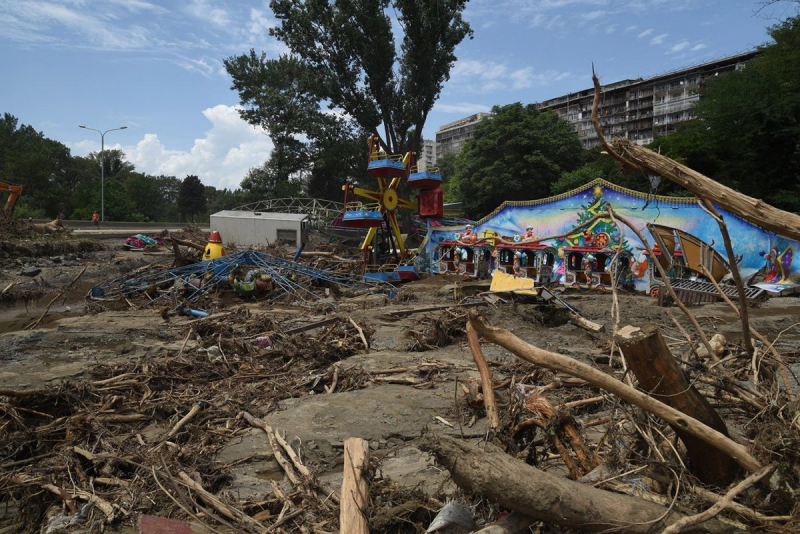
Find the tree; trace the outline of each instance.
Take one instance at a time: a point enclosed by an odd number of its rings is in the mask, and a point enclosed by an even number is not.
[[[271,0],[270,7],[281,24],[269,32],[290,47],[291,54],[272,61],[252,50],[249,55],[228,58],[224,63],[243,104],[242,116],[246,121],[266,127],[273,137],[286,131],[293,116],[321,120],[323,114],[315,113],[325,101],[331,109],[340,110],[366,132],[379,135],[379,126],[383,126],[382,144],[389,153],[398,153],[419,148],[424,124],[456,59],[454,48],[472,31],[461,15],[468,0],[439,0],[435,2],[420,0],[333,0]],[[395,14],[404,32],[398,55],[389,12]],[[307,123],[303,128],[312,129]]]
[[[455,163],[457,154],[453,153],[449,153],[437,159],[436,165],[439,169],[440,174],[442,178],[442,188],[444,192],[444,197],[446,202],[453,202],[458,201],[458,193],[457,188],[453,187],[455,183],[452,179],[455,173]]]
[[[454,185],[468,217],[475,218],[486,214],[506,200],[535,199],[549,196],[551,184],[565,172],[575,170],[584,160],[582,145],[573,127],[553,113],[539,111],[535,104],[514,103],[506,106],[494,106],[492,117],[477,124],[473,139],[466,144],[456,159]]]
[[[800,15],[773,26],[769,31],[774,43],[761,46],[762,53],[747,64],[745,68],[710,80],[694,110],[695,119],[681,128],[677,134],[657,141],[651,146],[724,184],[735,188],[748,195],[763,199],[775,206],[790,211],[800,211]]]
[[[188,220],[195,221],[195,215],[204,213],[206,210],[206,200],[204,187],[198,176],[192,175],[188,175],[181,183],[178,199],[178,205],[180,214]]]

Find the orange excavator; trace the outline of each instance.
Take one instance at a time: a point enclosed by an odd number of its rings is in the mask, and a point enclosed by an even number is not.
[[[17,201],[22,194],[24,187],[22,184],[14,184],[7,182],[0,181],[0,192],[8,192],[9,194],[5,205],[3,211],[6,216],[10,217],[13,211]]]

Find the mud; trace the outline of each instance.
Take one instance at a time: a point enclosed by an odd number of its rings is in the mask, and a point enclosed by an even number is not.
[[[424,279],[404,287],[399,298],[384,305],[342,304],[339,313],[374,331],[370,350],[347,358],[335,364],[379,377],[382,370],[431,364],[437,370],[423,374],[413,371],[388,375],[409,383],[372,382],[363,389],[325,394],[310,388],[305,394],[270,405],[253,405],[251,409],[302,452],[303,460],[332,488],[340,482],[343,440],[356,435],[369,441],[373,457],[379,459],[379,477],[389,478],[410,489],[421,489],[432,495],[446,495],[457,491],[445,472],[434,465],[430,457],[416,448],[421,432],[427,427],[477,440],[486,435],[486,419],[480,411],[470,412],[459,386],[479,376],[463,337],[456,337],[447,345],[420,352],[408,352],[408,332],[436,319],[442,312],[411,315],[397,320],[384,314],[390,310],[454,302],[454,283],[465,298],[487,289],[486,282],[465,282],[459,278],[443,276]],[[110,250],[74,250],[74,259],[54,260],[50,243],[36,253],[36,247],[25,248],[25,256],[4,260],[0,283],[18,278],[17,270],[28,263],[42,267],[39,278],[14,287],[13,294],[23,295],[35,287],[44,293],[35,299],[17,298],[22,304],[0,308],[0,388],[56,387],[64,381],[81,379],[95,366],[116,361],[147,361],[172,357],[181,352],[187,319],[175,317],[165,321],[157,310],[147,308],[91,313],[82,298],[93,284],[153,261],[164,261],[169,255],[146,256]],[[565,312],[547,305],[510,300],[482,309],[491,323],[508,329],[534,345],[574,357],[614,374],[620,370],[609,359],[609,335],[614,326],[610,318],[611,294],[566,293],[561,297],[591,320],[604,325],[607,331],[594,335],[570,323]],[[239,501],[259,501],[272,493],[270,482],[284,477],[262,432],[253,428],[228,441],[213,460],[230,466],[230,481],[221,492]],[[781,333],[775,346],[795,369],[800,358],[800,330],[790,328],[800,320],[800,300],[796,298],[773,299],[750,311],[752,326],[773,340]],[[668,315],[668,310],[688,332],[692,328],[677,308],[667,310],[648,297],[632,294],[620,294],[620,325],[657,323],[679,358],[691,352],[684,336]],[[741,336],[741,325],[728,307],[723,303],[699,306],[693,310],[708,334],[721,333],[734,345]],[[524,373],[540,372],[496,346],[486,344],[483,349],[499,383]],[[89,266],[79,285],[51,309],[47,318],[34,330],[23,329],[40,315],[46,302],[85,265]],[[554,404],[598,394],[595,389],[580,385],[557,388],[547,395]],[[291,322],[312,321],[307,310],[290,306],[274,311],[259,304],[246,305]],[[141,433],[158,437],[168,426],[167,421],[155,422]],[[205,357],[191,340],[184,349],[189,358]],[[576,415],[587,420],[595,416],[593,406],[576,410]],[[601,440],[605,427],[599,426],[588,432],[590,439]],[[557,377],[544,371],[542,383]],[[280,381],[272,381],[264,387],[281,388]],[[474,413],[477,420],[471,426],[466,423]],[[500,403],[508,401],[500,392]]]

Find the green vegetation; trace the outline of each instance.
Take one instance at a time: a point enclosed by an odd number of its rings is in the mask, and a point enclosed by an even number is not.
[[[493,107],[493,118],[477,123],[474,138],[467,143],[456,159],[454,175],[448,187],[449,193],[463,202],[467,217],[477,218],[489,212],[507,199],[534,199],[549,196],[551,185],[566,172],[574,171],[584,160],[584,152],[574,128],[567,122],[558,118],[554,113],[539,111],[535,104],[514,104]]]
[[[18,119],[6,112],[0,119],[0,181],[23,184],[26,188],[15,209],[15,218],[54,218],[60,213],[71,219],[89,220],[93,212],[101,208],[100,156],[97,152],[84,157],[72,156],[69,149],[61,143],[47,138],[29,125],[20,124]],[[172,176],[155,176],[138,172],[120,150],[105,150],[105,219],[113,221],[152,221],[207,220],[210,212],[232,207],[254,200],[241,191],[218,190],[209,186],[204,187],[196,176],[181,180]],[[191,182],[193,187],[186,186],[187,180]]]
[[[434,3],[415,0],[370,0],[359,2],[316,0],[271,0],[270,7],[281,24],[269,32],[288,46],[290,53],[273,60],[255,51],[225,59],[225,66],[240,97],[243,119],[268,131],[275,145],[275,152],[264,166],[251,172],[241,185],[247,192],[276,195],[302,187],[312,196],[338,200],[342,198],[341,187],[347,179],[374,186],[365,173],[366,138],[370,134],[380,135],[383,148],[390,154],[419,151],[423,127],[455,60],[454,48],[473,31],[461,16],[467,0],[440,0]],[[396,15],[404,32],[397,46],[389,11]],[[322,111],[326,105],[332,112]]]

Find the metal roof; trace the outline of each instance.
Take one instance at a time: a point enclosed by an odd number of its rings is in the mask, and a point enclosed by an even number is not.
[[[216,217],[240,219],[282,220],[283,221],[302,221],[309,218],[307,214],[270,212],[260,212],[237,210],[223,210],[211,215],[212,217]]]

